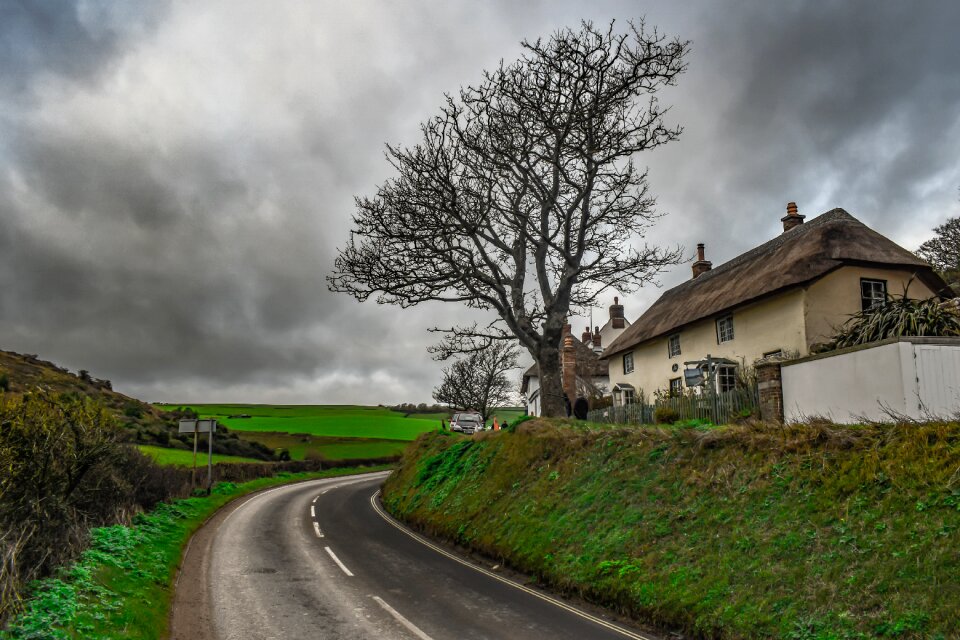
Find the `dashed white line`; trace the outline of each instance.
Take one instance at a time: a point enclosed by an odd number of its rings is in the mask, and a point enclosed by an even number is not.
[[[328,545],[325,549],[328,554],[333,560],[342,570],[346,575],[350,577],[354,577],[354,575],[340,560]]]
[[[311,517],[316,517],[315,508],[315,507],[311,505],[310,509]]]
[[[413,634],[422,640],[432,640],[432,638],[425,633],[411,622],[394,609],[382,599],[376,595],[371,597],[386,611]]]
[[[319,538],[324,538],[324,535],[321,530],[317,522],[313,522],[313,526],[315,531],[316,536]]]
[[[319,495],[315,497],[312,501],[312,503],[316,503],[319,497]]]

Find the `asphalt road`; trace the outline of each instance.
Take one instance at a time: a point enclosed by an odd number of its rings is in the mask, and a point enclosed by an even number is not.
[[[254,496],[216,523],[202,561],[205,586],[203,625],[205,634],[222,640],[293,639],[463,640],[470,639],[596,639],[653,638],[644,632],[630,631],[478,567],[410,532],[383,513],[375,499],[383,474],[328,479],[283,487]]]

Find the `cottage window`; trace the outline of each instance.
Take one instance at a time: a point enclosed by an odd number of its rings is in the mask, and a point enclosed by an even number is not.
[[[623,405],[630,405],[635,403],[635,394],[634,390],[630,389],[623,389]]]
[[[672,358],[681,355],[680,338],[680,334],[676,334],[668,337],[668,357]]]
[[[883,280],[861,279],[860,285],[861,287],[861,308],[865,311],[872,308],[884,305],[887,298],[887,282]]]
[[[632,373],[634,370],[634,366],[633,353],[632,352],[624,354],[623,359],[623,373],[626,374]]]
[[[716,322],[717,339],[718,344],[734,340],[734,330],[733,319],[732,315],[719,318]]]
[[[678,396],[682,395],[683,391],[683,379],[679,377],[670,379],[670,396]]]
[[[727,366],[720,366],[717,370],[717,390],[722,393],[734,390],[736,387],[736,367],[729,365]]]

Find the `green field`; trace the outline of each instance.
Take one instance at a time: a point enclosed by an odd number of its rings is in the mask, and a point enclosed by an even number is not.
[[[411,441],[421,433],[439,429],[441,418],[446,419],[446,414],[413,414],[408,417],[384,407],[374,407],[347,405],[279,405],[211,404],[183,405],[167,404],[157,406],[167,410],[189,406],[201,416],[215,418],[231,430],[241,432],[278,432],[340,438],[363,438],[385,440]],[[250,418],[230,418],[244,413]]]
[[[138,445],[139,450],[154,459],[160,466],[170,466],[189,467],[193,465],[193,452],[191,451],[146,445]],[[214,454],[213,463],[262,463],[265,461],[252,458]],[[207,454],[205,450],[197,452],[197,466],[207,465]]]
[[[315,436],[307,434],[292,434],[276,432],[243,432],[242,437],[247,440],[257,441],[272,449],[286,449],[293,460],[301,460],[315,456],[331,460],[382,458],[401,454],[408,444],[408,441],[359,438],[342,438]]]

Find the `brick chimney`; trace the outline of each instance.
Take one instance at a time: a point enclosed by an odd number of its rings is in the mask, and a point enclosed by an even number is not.
[[[624,307],[619,304],[618,297],[614,297],[614,304],[609,307],[609,311],[612,329],[621,329],[625,328]]]
[[[712,262],[705,260],[705,246],[702,242],[697,245],[697,261],[693,263],[692,268],[693,278],[696,278],[712,268]]]
[[[568,333],[564,338],[561,356],[562,382],[563,391],[569,400],[571,408],[576,400],[576,351],[572,335]]]
[[[780,219],[783,224],[783,231],[786,232],[803,223],[805,216],[799,215],[797,206],[795,202],[789,202],[787,205],[787,215]]]
[[[585,329],[581,336],[581,341],[585,344],[589,343],[592,337],[589,326],[585,328]]]
[[[596,326],[593,335],[591,339],[592,341],[592,345],[594,349],[598,349],[602,347],[601,336],[599,326]]]

